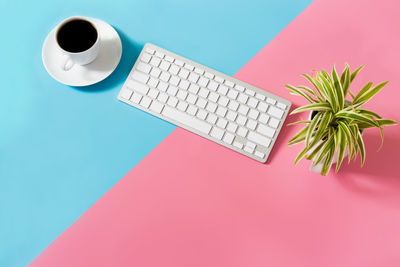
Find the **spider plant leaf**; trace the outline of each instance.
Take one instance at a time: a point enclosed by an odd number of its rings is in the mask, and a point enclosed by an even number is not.
[[[393,120],[385,119],[378,119],[374,120],[379,124],[379,127],[394,125],[397,125],[397,122]],[[357,123],[359,128],[362,129],[364,129],[376,127],[375,125],[372,125],[364,123]]]
[[[311,104],[307,105],[297,108],[291,112],[291,114],[302,113],[300,112],[309,111],[329,111],[331,110],[331,106],[327,103],[313,103],[315,104]]]
[[[336,70],[335,66],[333,66],[332,71],[333,86],[336,92],[337,102],[337,103],[339,110],[343,109],[344,107],[344,95],[343,88]]]
[[[290,139],[288,143],[289,146],[294,145],[294,144],[302,142],[304,140],[309,126],[308,125],[306,126],[300,130],[297,134]]]
[[[340,125],[346,136],[348,147],[349,155],[349,159],[348,161],[350,162],[354,155],[353,155],[355,150],[354,145],[354,141],[353,135],[351,131],[350,126],[342,121],[338,121],[338,125]]]
[[[349,91],[349,93],[353,100],[355,98],[354,94]]]
[[[360,149],[358,145],[358,135],[359,129],[357,124],[353,124],[355,125],[350,125],[350,129],[351,131],[354,144],[353,149],[354,147],[353,155],[355,159],[357,157],[360,150]]]
[[[318,154],[317,159],[313,164],[316,165],[325,157],[326,157],[328,152],[334,147],[334,140],[333,135],[329,135],[328,139],[324,142],[324,144],[322,148]]]
[[[368,115],[372,117],[374,117],[380,119],[381,119],[381,116],[376,113],[373,112],[369,110],[362,109],[358,109],[358,111],[359,113],[364,115]]]
[[[320,141],[322,140],[324,136],[326,136],[327,131],[329,123],[330,123],[333,116],[332,112],[325,112],[321,119],[320,118],[320,122],[318,125],[318,129],[315,133],[313,140],[309,143],[309,146],[310,148],[314,146]]]
[[[352,82],[361,70],[365,65],[362,65],[353,72],[352,73],[350,79],[350,83]]]
[[[324,143],[325,142],[322,142],[316,146],[309,155],[308,155],[305,157],[309,160],[312,160],[315,156],[320,150],[323,147]]]
[[[335,146],[333,145],[330,150],[329,150],[325,159],[321,170],[321,174],[325,176],[329,173],[329,169],[330,170],[333,163],[333,161],[335,150]]]
[[[359,94],[358,93],[353,103],[363,102],[365,103],[367,102],[383,88],[388,82],[389,81],[384,81],[386,82],[383,82],[374,87],[367,90],[361,94],[361,90]]]
[[[344,99],[345,99],[349,91],[350,81],[350,75],[349,64],[348,66],[347,62],[344,70],[341,75],[341,78],[340,78],[343,90]]]
[[[302,76],[308,80],[314,87],[316,90],[321,96],[322,97],[326,97],[325,94],[324,89],[321,84],[310,76],[306,74],[301,74],[301,76]]]
[[[364,85],[364,86],[358,93],[354,98],[353,96],[353,104],[355,103],[356,99],[360,98],[360,96],[361,96],[370,89],[373,83],[372,82],[368,82],[368,83]]]
[[[296,95],[302,96],[303,97],[308,101],[311,103],[313,103],[318,102],[318,101],[314,99],[308,94],[304,92],[289,84],[288,84],[284,86],[287,88],[288,88],[290,93]]]
[[[316,127],[318,127],[318,124],[322,115],[321,111],[320,113],[319,111],[314,117],[312,120],[311,124],[310,124],[306,135],[305,142],[306,147],[308,147],[310,142],[310,139],[314,131],[316,131]]]
[[[365,161],[365,147],[362,136],[360,132],[361,131],[357,131],[357,140],[358,146],[361,156],[361,166],[363,166]]]
[[[379,128],[379,124],[373,119],[367,116],[354,112],[355,111],[342,110],[335,114],[336,117],[339,118],[343,118],[352,120],[356,120],[356,121],[365,123],[369,124],[374,125]]]
[[[297,86],[296,88],[300,90],[302,90],[309,93],[318,98],[318,100],[322,102],[323,100],[319,94],[319,91],[315,90],[313,90],[305,86]]]
[[[338,124],[337,139],[336,147],[338,152],[338,160],[336,166],[336,170],[334,171],[338,172],[344,158],[344,156],[346,148],[346,135],[344,131],[344,130],[340,124]]]
[[[311,120],[301,120],[303,121],[298,121],[286,124],[289,126],[300,124],[304,124],[303,123],[307,124],[311,123]]]
[[[296,165],[298,162],[300,160],[304,157],[309,150],[308,146],[307,148],[306,146],[298,155],[295,160],[294,164]]]
[[[331,105],[334,112],[337,112],[338,108],[338,101],[337,99],[335,90],[333,89],[331,84],[329,80],[322,74],[323,75],[318,75],[318,78],[319,76],[322,82],[325,87],[326,91],[328,95],[328,99],[327,100]]]

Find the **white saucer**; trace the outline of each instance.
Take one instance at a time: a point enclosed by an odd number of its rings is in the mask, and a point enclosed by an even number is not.
[[[74,86],[85,86],[94,84],[101,81],[110,75],[116,68],[120,60],[122,53],[122,46],[120,38],[115,29],[110,25],[102,20],[91,18],[86,18],[97,26],[101,40],[101,45],[99,53],[96,59],[89,64],[82,66],[76,64],[68,71],[62,70],[61,65],[64,60],[65,62],[65,56],[58,50],[55,38],[55,28],[51,31],[44,42],[42,49],[42,57],[43,63],[48,73],[56,80],[64,84]]]

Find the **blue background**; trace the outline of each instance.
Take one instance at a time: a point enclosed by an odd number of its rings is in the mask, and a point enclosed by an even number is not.
[[[0,0],[1,50],[0,75],[1,79],[0,98],[0,266],[25,266],[70,225],[171,132],[175,126],[119,102],[116,97],[137,56],[146,41],[153,43],[230,75],[236,72],[275,36],[309,4],[312,0],[256,1],[132,1],[85,1],[79,0],[57,1],[32,1]],[[122,40],[123,52],[120,64],[114,73],[101,83],[85,88],[76,88],[59,84],[46,73],[41,60],[41,46],[48,32],[61,20],[72,15],[81,15],[95,17],[105,20],[116,28]]]

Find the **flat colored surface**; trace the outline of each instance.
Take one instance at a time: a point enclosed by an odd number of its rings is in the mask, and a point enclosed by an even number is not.
[[[0,94],[0,266],[21,266],[27,264],[46,247],[118,181],[173,130],[174,126],[117,101],[116,96],[144,43],[151,42],[226,73],[232,75],[249,60],[309,4],[312,0],[258,1],[187,1],[181,0],[159,1],[125,1],[121,0],[105,1],[94,0],[42,1],[0,0],[1,63],[0,68],[1,85]],[[41,61],[41,46],[49,31],[62,19],[76,14],[100,18],[115,26],[122,38],[123,48],[122,60],[116,71],[105,81],[89,88],[73,88],[59,84],[46,73]]]
[[[378,133],[372,130],[365,133],[367,152],[366,166],[361,170],[358,162],[343,167],[339,174],[330,174],[327,178],[308,172],[308,161],[293,167],[292,162],[300,147],[288,148],[285,144],[297,129],[288,127],[282,133],[268,164],[260,164],[181,129],[177,129],[170,135],[41,254],[31,266],[263,266],[400,266],[400,179],[398,165],[398,152],[400,148],[400,126],[385,129],[385,145],[378,153],[379,140]],[[297,75],[303,72],[311,73],[312,69],[327,68],[335,64],[341,69],[346,61],[355,66],[366,63],[366,67],[355,82],[353,88],[358,88],[368,80],[377,82],[387,79],[392,82],[367,106],[385,117],[400,120],[399,96],[400,78],[398,70],[400,39],[398,32],[400,21],[397,11],[400,7],[397,0],[368,2],[340,0],[317,0],[310,6],[237,73],[236,77],[291,99],[295,107],[304,104],[303,100],[288,95],[282,86],[288,82],[295,84],[304,83]]]

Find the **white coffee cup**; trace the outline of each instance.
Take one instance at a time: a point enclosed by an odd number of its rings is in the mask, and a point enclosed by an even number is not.
[[[85,65],[94,61],[98,54],[100,49],[100,36],[96,25],[86,18],[78,16],[74,16],[64,20],[57,26],[55,36],[57,46],[61,53],[65,55],[65,59],[60,66],[62,70],[67,71],[71,69],[75,64],[80,65]]]

